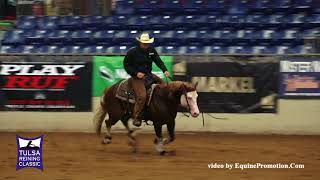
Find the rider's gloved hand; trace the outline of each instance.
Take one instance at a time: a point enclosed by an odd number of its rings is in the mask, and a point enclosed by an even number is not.
[[[138,72],[137,75],[137,77],[141,79],[142,78],[146,75],[145,74],[141,72]]]
[[[170,77],[170,72],[166,71],[164,73],[166,77]]]

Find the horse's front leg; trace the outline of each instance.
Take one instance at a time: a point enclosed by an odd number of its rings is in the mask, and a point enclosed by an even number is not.
[[[128,144],[133,147],[133,152],[137,152],[137,142],[135,130],[132,130],[129,126],[128,121],[130,117],[131,116],[125,116],[121,118],[121,121],[128,131]]]
[[[166,138],[163,140],[164,144],[168,144],[174,141],[175,139],[175,132],[174,134],[175,126],[175,121],[173,118],[173,120],[168,122],[167,125],[167,129],[169,136],[170,137]]]
[[[162,138],[162,125],[160,123],[156,123],[155,125],[154,123],[154,129],[156,134],[156,138],[155,138],[154,142],[156,145],[155,147],[157,151],[158,153],[159,151],[160,155],[163,155],[167,152],[164,149],[164,144]]]

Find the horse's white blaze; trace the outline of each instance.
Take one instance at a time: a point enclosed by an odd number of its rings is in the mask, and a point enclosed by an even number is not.
[[[187,93],[186,92],[187,97],[187,99],[183,93],[182,97],[181,95],[180,102],[183,107],[189,108],[190,105],[190,112],[193,117],[197,117],[200,113],[197,103],[197,101],[198,95],[196,91],[192,91]],[[189,103],[189,107],[188,105]]]

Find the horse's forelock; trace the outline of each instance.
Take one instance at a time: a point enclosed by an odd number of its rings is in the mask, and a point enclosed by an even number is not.
[[[190,83],[187,83],[186,88],[186,90],[187,92],[196,91],[196,86]]]
[[[182,82],[181,86],[182,86],[183,91],[189,92],[194,91],[196,91],[196,87],[192,84],[188,82]]]

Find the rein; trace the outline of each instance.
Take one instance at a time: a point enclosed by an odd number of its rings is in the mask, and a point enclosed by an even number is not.
[[[168,78],[172,81],[173,81],[173,78],[169,77],[171,76],[167,77],[166,75],[166,82],[168,86],[169,82],[168,84]]]

